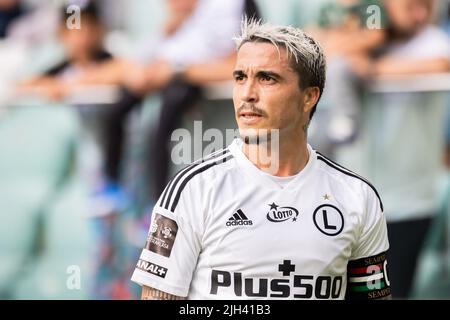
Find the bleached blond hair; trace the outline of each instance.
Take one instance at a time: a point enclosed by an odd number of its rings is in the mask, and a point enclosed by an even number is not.
[[[283,26],[264,23],[260,20],[252,19],[245,17],[242,22],[241,27],[241,35],[234,38],[238,51],[246,42],[268,42],[273,44],[279,52],[280,47],[285,48],[288,54],[292,68],[299,74],[299,84],[302,89],[309,87],[319,87],[321,97],[324,89],[326,77],[326,59],[323,51],[319,43],[301,29],[290,26]],[[309,117],[312,118],[317,105],[312,110]]]

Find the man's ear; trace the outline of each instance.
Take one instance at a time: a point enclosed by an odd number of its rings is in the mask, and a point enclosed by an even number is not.
[[[319,87],[309,87],[304,90],[303,110],[305,113],[309,113],[313,107],[317,104],[318,101],[320,96],[320,91]]]

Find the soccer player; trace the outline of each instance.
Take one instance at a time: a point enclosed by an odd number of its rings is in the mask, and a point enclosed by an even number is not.
[[[233,97],[236,117],[241,137],[226,148],[192,164],[176,174],[166,187],[152,213],[152,222],[148,238],[131,279],[143,286],[142,299],[365,299],[389,298],[390,292],[386,255],[389,246],[382,202],[377,191],[368,181],[317,152],[307,142],[307,129],[323,90],[325,81],[325,57],[319,45],[301,30],[292,27],[276,26],[255,21],[244,21],[242,35],[237,40],[238,55],[234,73],[235,83]],[[255,155],[266,153],[277,166],[269,166]]]

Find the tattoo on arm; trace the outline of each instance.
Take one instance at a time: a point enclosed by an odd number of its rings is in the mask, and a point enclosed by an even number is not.
[[[170,294],[153,288],[146,286],[142,286],[142,291],[141,300],[184,300],[187,298]]]

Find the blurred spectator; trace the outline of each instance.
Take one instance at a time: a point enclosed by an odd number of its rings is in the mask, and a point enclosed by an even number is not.
[[[445,133],[444,164],[446,169],[446,173],[443,177],[442,181],[443,185],[438,214],[433,219],[426,236],[425,242],[420,255],[415,276],[413,291],[413,298],[424,299],[448,299],[450,295],[450,237],[448,236],[450,233],[450,165],[450,96],[447,91],[446,104]],[[446,0],[441,2],[439,7],[442,19],[442,26],[449,36],[450,34],[450,1]]]
[[[40,61],[36,58],[39,53],[47,49],[55,36],[58,23],[58,10],[53,0],[43,0],[38,2],[34,0],[0,0],[0,96],[0,106],[8,103],[13,99],[15,83],[18,79],[26,77],[33,73],[32,68],[39,66]]]
[[[48,99],[56,101],[61,100],[70,92],[70,80],[92,68],[97,64],[110,60],[112,56],[102,48],[104,28],[96,2],[89,2],[80,8],[79,28],[69,28],[67,24],[69,16],[74,13],[67,12],[65,5],[61,10],[58,34],[60,40],[64,48],[66,59],[48,70],[41,76],[22,82],[18,89],[26,93],[35,93]],[[108,200],[102,195],[92,198],[94,206],[90,208],[94,216],[92,222],[97,236],[91,246],[96,250],[95,259],[95,280],[92,287],[97,298],[110,298],[112,287],[116,287],[121,283],[115,272],[115,259],[117,259],[117,251],[120,246],[117,235],[116,216],[117,212],[103,212],[103,206],[98,206]],[[97,186],[89,186],[95,190]]]
[[[328,52],[329,58],[338,55],[343,56],[348,59],[353,71],[363,76],[368,76],[392,74],[400,74],[444,72],[450,69],[448,54],[448,38],[441,29],[431,24],[435,7],[435,0],[401,0],[397,1],[385,0],[383,2],[377,1],[371,1],[372,5],[380,6],[381,19],[379,27],[372,30],[361,21],[364,16],[358,15],[356,20],[353,12],[365,12],[354,4],[347,9],[349,13],[346,19],[341,19],[342,23],[338,29],[327,30],[324,45]],[[357,0],[343,1],[353,3]],[[370,55],[376,51],[377,56]],[[352,58],[352,51],[356,56]],[[363,7],[367,7],[367,2]]]
[[[359,130],[362,90],[370,63],[369,59],[373,58],[377,50],[385,43],[387,36],[385,28],[387,21],[382,0],[339,0],[326,3],[320,12],[318,28],[307,28],[320,42],[327,54],[327,85],[317,118],[311,127],[311,140],[320,147],[322,152],[332,157],[335,145],[352,142],[356,137]],[[326,130],[319,129],[317,124],[322,121],[327,123]]]
[[[429,0],[369,1],[340,1],[341,7],[336,4],[322,14],[322,25],[327,28],[320,30],[312,30],[318,34],[327,54],[328,61],[327,86],[323,101],[324,106],[329,108],[329,123],[325,140],[331,141],[332,145],[352,142],[357,137],[360,118],[362,93],[365,83],[375,76],[386,75],[441,72],[449,70],[449,62],[447,53],[448,39],[442,31],[431,24],[434,2]],[[380,26],[374,29],[369,29],[365,22],[368,16],[361,14],[370,5],[379,6],[381,15]],[[328,151],[332,153],[333,147]],[[331,14],[333,7],[335,12]]]
[[[104,32],[102,23],[100,19],[97,7],[93,2],[80,9],[80,28],[69,29],[67,25],[68,14],[65,7],[62,8],[59,25],[59,38],[65,49],[66,58],[64,61],[45,72],[44,75],[25,81],[20,85],[20,89],[26,92],[31,91],[35,91],[39,94],[51,100],[62,100],[68,92],[69,88],[67,83],[79,74],[84,73],[94,65],[112,58],[113,57],[102,48],[103,36]]]
[[[9,28],[12,23],[18,18],[23,15],[25,11],[22,5],[20,0],[0,0],[0,39],[6,37]]]
[[[391,75],[446,72],[450,71],[450,39],[442,30],[431,24],[434,10],[435,0],[386,0],[385,2],[390,21],[389,34],[389,41],[383,49],[382,54],[373,67],[373,75]],[[393,296],[399,298],[405,298],[409,297],[418,256],[430,223],[435,214],[436,206],[432,204],[430,208],[423,208],[418,212],[396,212],[393,207],[387,214],[389,236],[391,244],[390,257],[390,263],[391,277],[396,280],[391,285]],[[413,157],[409,165],[414,168],[415,159]],[[413,199],[419,204],[421,199]],[[425,184],[416,188],[425,188]],[[419,153],[416,159],[420,160]],[[421,175],[427,175],[423,171]],[[423,199],[427,203],[429,199]]]
[[[73,87],[73,80],[78,78],[81,75],[95,68],[95,66],[108,61],[112,61],[112,56],[103,47],[105,29],[103,21],[100,14],[97,2],[84,1],[84,6],[79,7],[79,19],[80,25],[69,28],[67,23],[74,12],[69,12],[65,5],[61,9],[58,33],[58,37],[65,51],[65,60],[46,71],[40,76],[24,81],[18,85],[18,93],[28,93],[37,94],[50,100],[57,101],[62,100],[72,93]],[[115,195],[116,189],[114,185],[110,187],[105,187],[107,195],[110,191]],[[101,186],[93,186],[96,192],[103,187],[103,182],[95,181],[94,183]],[[108,168],[108,161],[106,161],[106,168]],[[100,142],[100,147],[105,147]],[[106,122],[108,121],[107,114],[106,117]],[[112,203],[115,199],[111,199]]]
[[[200,86],[211,82],[230,79],[235,58],[233,36],[238,32],[243,12],[250,16],[256,15],[256,7],[253,0],[222,1],[218,0],[168,0],[169,17],[160,33],[146,44],[133,59],[116,59],[79,78],[77,83],[111,83],[125,86],[121,101],[113,111],[108,122],[107,153],[109,177],[117,181],[122,148],[125,117],[140,101],[147,94],[160,90],[162,95],[162,108],[156,132],[151,132],[148,142],[151,149],[146,167],[152,170],[153,179],[153,193],[156,198],[167,181],[170,162],[168,146],[168,138],[185,112],[201,95]]]
[[[51,0],[32,1],[30,0],[0,0],[0,38],[23,42],[29,45],[40,43],[53,38],[57,29],[58,23],[58,6]]]
[[[377,125],[377,136],[372,138],[377,142],[373,147],[378,153],[371,153],[377,160],[372,163],[369,171],[365,172],[374,181],[378,181],[378,186],[383,192],[390,243],[389,256],[392,294],[394,298],[407,298],[409,295],[419,253],[430,222],[438,209],[435,188],[440,171],[435,148],[435,141],[423,141],[419,138],[435,131],[439,115],[435,107],[420,104],[416,93],[377,95],[380,104],[377,109],[383,123]],[[450,71],[450,40],[442,30],[432,24],[435,0],[383,0],[384,8],[387,15],[384,40],[372,49],[372,54],[342,55],[340,67],[335,67],[330,63],[327,86],[335,95],[327,101],[333,104],[330,108],[350,116],[356,130],[361,121],[361,104],[357,94],[360,87],[372,79],[383,76],[407,75],[446,72]],[[340,121],[342,132],[348,133],[340,142],[348,142],[361,137],[345,122]],[[334,150],[336,158],[341,162],[348,150],[344,145]],[[406,141],[401,140],[406,137],[414,142],[414,147],[406,149],[400,144],[409,145]],[[356,101],[353,108],[348,109],[348,101]],[[429,118],[413,122],[421,114]]]
[[[389,37],[387,45],[383,48],[381,57],[377,59],[372,72],[376,75],[384,75],[430,73],[445,72],[450,71],[450,43],[449,38],[441,29],[436,26],[432,25],[435,2],[434,0],[385,0],[386,9],[389,16],[390,24],[388,30]]]

